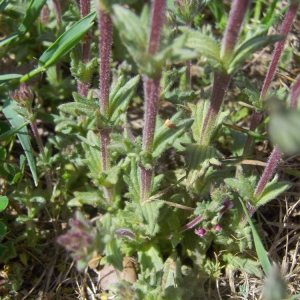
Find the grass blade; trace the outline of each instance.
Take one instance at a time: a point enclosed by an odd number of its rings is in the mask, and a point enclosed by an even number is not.
[[[18,126],[13,128],[10,130],[6,132],[1,135],[0,136],[0,142],[3,142],[4,141],[15,134],[19,132],[22,128],[28,124],[30,123],[28,122],[26,122]]]
[[[68,53],[83,37],[88,30],[90,29],[93,24],[93,21],[96,15],[96,12],[92,12],[84,18],[77,22],[57,39],[42,55],[39,60],[39,65],[46,68],[58,61],[62,57]]]
[[[251,229],[253,236],[255,246],[258,257],[265,274],[266,275],[268,275],[270,270],[271,270],[271,264],[265,250],[260,238],[253,223],[245,206],[244,202],[240,199],[241,204],[245,213]]]
[[[30,139],[29,139],[27,127],[24,126],[22,129],[21,128],[17,134],[17,135],[21,143],[23,149],[27,158],[28,163],[34,180],[35,186],[39,185],[38,184],[38,181],[36,169],[35,161],[32,150]],[[22,125],[26,122],[24,118],[18,115],[16,111],[12,108],[16,106],[16,105],[12,100],[8,99],[7,100],[4,105],[3,112],[5,116],[8,120],[12,126],[16,128]]]

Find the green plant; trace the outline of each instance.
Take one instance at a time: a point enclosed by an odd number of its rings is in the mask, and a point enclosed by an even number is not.
[[[31,1],[26,9],[16,33],[10,32],[7,38],[1,41],[2,55],[18,53],[28,37],[38,35],[32,25],[36,21],[39,27],[39,50],[28,48],[21,64],[36,55],[39,66],[25,74],[6,74],[0,76],[4,115],[12,127],[0,136],[2,165],[0,170],[5,179],[2,199],[9,199],[10,209],[0,223],[2,252],[7,254],[8,244],[13,250],[14,256],[0,257],[1,262],[10,264],[12,258],[18,256],[25,267],[28,259],[23,249],[37,256],[44,251],[40,245],[50,237],[66,248],[80,271],[84,271],[96,253],[102,256],[101,265],[112,265],[119,273],[124,270],[124,257],[135,257],[138,264],[138,277],[133,283],[121,282],[106,289],[120,299],[196,299],[209,294],[207,282],[216,282],[222,273],[241,269],[248,274],[262,279],[261,265],[265,274],[271,276],[271,265],[258,234],[262,228],[250,219],[257,210],[282,194],[292,186],[290,182],[280,181],[275,171],[283,152],[290,154],[299,153],[299,141],[290,127],[299,123],[298,113],[280,109],[280,100],[266,101],[270,98],[280,98],[281,91],[272,94],[268,92],[285,40],[298,7],[298,1],[291,1],[279,35],[268,35],[267,31],[277,18],[275,11],[277,1],[267,8],[265,16],[260,13],[264,1],[259,1],[253,6],[249,0],[233,0],[227,17],[226,6],[222,2],[187,0],[174,1],[154,0],[148,3],[139,0],[97,1],[93,6],[88,0],[80,0],[78,7],[70,2],[69,7],[53,0],[49,17],[58,27],[53,27],[46,17],[48,7],[44,1]],[[267,104],[271,109],[270,136],[276,144],[260,180],[253,167],[238,164],[251,150],[253,139],[261,140],[270,138],[257,130]],[[245,61],[252,57],[253,53],[275,43],[275,51],[261,93],[252,80],[239,72]],[[249,112],[245,110],[236,113],[232,108],[237,102],[233,98],[224,106],[224,98],[233,81],[244,91],[255,108],[249,130],[240,127],[237,122],[246,118]],[[208,87],[192,75],[193,64],[201,67],[212,80]],[[136,129],[130,121],[132,110],[140,107],[143,103],[142,129]],[[212,35],[212,29],[200,23],[209,10],[215,18],[215,26],[223,38]],[[25,154],[15,158],[13,163],[7,163],[9,153],[14,154],[15,133]],[[297,109],[300,81],[298,76],[292,89],[290,107]],[[64,233],[57,220],[70,218],[75,207],[75,217],[70,223],[71,229]],[[53,222],[54,234],[39,229],[39,219]],[[6,19],[11,20],[10,11],[14,6],[2,0],[0,7]],[[10,293],[16,293],[21,283],[23,268],[17,268],[15,284]],[[278,124],[291,133],[286,147],[283,135],[276,138]],[[11,221],[19,226],[21,234],[17,237],[7,232]],[[38,131],[48,123],[51,127],[51,136],[47,138]],[[30,81],[43,72],[47,75],[43,80],[29,88]],[[54,83],[62,98],[55,101]],[[259,260],[252,254],[253,241]],[[244,97],[242,92],[234,92],[237,99]],[[168,159],[168,155],[175,157],[175,166]],[[26,157],[34,184],[25,165]],[[246,21],[251,29],[247,32],[243,28]],[[29,123],[33,133],[33,140],[27,128]],[[164,111],[163,106],[169,106],[171,112]],[[232,156],[238,156],[235,164]],[[44,103],[50,100],[48,108]]]

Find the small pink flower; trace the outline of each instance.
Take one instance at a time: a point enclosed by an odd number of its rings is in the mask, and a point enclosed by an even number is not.
[[[219,231],[223,229],[222,228],[220,225],[215,225],[214,228],[215,231]]]
[[[199,228],[201,229],[195,229],[194,232],[196,235],[203,237],[206,235],[206,230],[203,228]]]

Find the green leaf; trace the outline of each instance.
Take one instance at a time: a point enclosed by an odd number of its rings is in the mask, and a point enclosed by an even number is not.
[[[278,182],[278,176],[275,176],[273,180],[267,184],[259,198],[260,199],[255,199],[255,206],[258,207],[265,204],[274,199],[278,196],[284,192],[292,186],[292,184],[287,182]]]
[[[243,201],[241,198],[239,198],[245,214],[246,214],[247,219],[251,228],[254,240],[254,242],[257,254],[262,267],[264,271],[265,275],[268,275],[270,270],[271,270],[271,264],[268,257],[260,238],[252,221],[247,210]]]
[[[0,196],[0,212],[2,212],[7,206],[9,201],[7,197],[5,196]]]
[[[93,178],[98,178],[102,171],[100,144],[100,139],[93,131],[89,131],[87,135],[87,139],[88,141],[97,146],[90,146],[85,143],[82,143],[82,146],[85,152],[85,158],[82,162],[86,163],[90,171]]]
[[[186,43],[186,47],[190,48],[197,52],[200,55],[202,55],[207,58],[209,63],[211,64],[213,68],[220,68],[221,66],[220,53],[220,49],[219,45],[216,41],[216,40],[209,36],[203,34],[195,30],[185,27],[179,27],[180,30],[185,33],[189,35],[188,36]]]
[[[192,124],[193,120],[190,119],[180,120],[182,117],[182,113],[178,112],[170,119],[172,120],[168,120],[167,124],[162,122],[159,116],[157,119],[156,128],[153,146],[153,152],[152,154],[153,158],[157,158],[167,149],[172,146],[176,146],[175,143],[180,145],[180,138],[187,130]],[[168,127],[168,123],[169,125],[171,127]]]
[[[134,93],[138,83],[139,83],[140,77],[141,76],[136,76],[124,84],[123,83],[123,76],[121,76],[118,80],[117,86],[119,90],[113,89],[110,94],[109,101],[109,112],[110,120],[111,122],[115,122],[122,113],[126,110],[129,103]]]
[[[138,253],[138,259],[141,266],[142,272],[145,272],[147,268],[148,269],[150,270],[154,269],[157,271],[161,271],[163,268],[163,262],[160,251],[156,245],[148,244],[144,244],[141,249]]]
[[[25,123],[18,126],[8,131],[7,131],[1,135],[0,136],[0,142],[2,142],[13,136],[17,133],[24,127],[29,124],[29,122],[25,122]]]
[[[253,201],[253,197],[255,188],[255,183],[246,178],[240,171],[237,176],[238,178],[236,179],[232,178],[228,178],[224,180],[226,184],[232,188],[232,190],[238,192],[238,193],[242,198],[242,199],[247,201],[251,201],[251,204],[254,205]]]
[[[146,52],[147,47],[148,33],[148,28],[144,26],[144,25],[139,17],[131,11],[119,5],[114,5],[113,7],[114,15],[113,20],[115,25],[119,31],[121,38],[128,50],[131,55],[138,64],[143,60],[143,57]]]
[[[100,207],[104,209],[107,209],[107,204],[105,200],[104,199],[103,194],[99,191],[94,191],[92,192],[74,192],[75,197],[70,200],[67,205],[71,207],[78,206],[76,207],[81,207],[86,204],[86,205],[90,205],[94,207]]]
[[[120,250],[120,246],[118,244],[116,239],[113,239],[107,243],[105,247],[105,251],[106,255],[107,263],[111,264],[117,269],[121,271],[123,270],[123,266],[122,261],[123,261],[122,256],[122,254]]]
[[[146,230],[146,234],[150,236],[155,236],[159,231],[159,225],[157,222],[159,216],[159,212],[160,208],[165,204],[163,202],[155,201],[151,201],[153,202],[146,203],[141,205],[142,215],[143,213],[144,222],[143,226],[144,226]]]
[[[229,75],[230,74],[236,71],[245,60],[255,52],[261,49],[262,48],[275,43],[281,40],[286,37],[283,35],[270,35],[268,36],[255,36],[244,42],[237,47],[234,52],[232,60],[227,71]]]
[[[76,23],[71,27],[56,40],[42,55],[39,60],[39,65],[44,68],[48,68],[51,65],[55,63],[61,58],[69,52],[76,44],[80,42],[80,41],[86,33],[93,25],[93,21],[96,15],[96,12],[93,12],[88,15]]]
[[[24,75],[18,74],[6,74],[4,75],[0,75],[0,83],[6,81],[12,80],[13,79],[20,78]]]
[[[46,2],[46,0],[31,0],[29,5],[27,9],[23,20],[18,29],[19,32],[24,34],[25,33],[27,32],[38,17],[40,12],[42,8]]]
[[[164,264],[163,273],[163,288],[165,289],[169,287],[175,286],[176,288],[178,280],[182,277],[181,272],[181,264],[179,259],[177,259],[175,254],[173,254],[169,257],[168,257]]]
[[[38,184],[38,180],[34,156],[32,150],[30,139],[29,139],[27,127],[22,127],[17,134],[18,138],[20,141],[23,149],[27,158],[28,163],[34,180],[35,186],[39,185]],[[15,128],[20,126],[24,124],[25,122],[24,118],[18,115],[14,108],[17,105],[10,99],[6,101],[4,105],[3,112],[5,116],[11,124]]]
[[[187,188],[190,188],[197,179],[205,174],[206,171],[211,164],[218,165],[219,163],[217,159],[223,157],[214,147],[205,145],[193,144],[188,144],[183,154],[185,156],[186,166],[188,172],[187,181],[186,179]]]
[[[261,272],[259,268],[259,262],[257,262],[249,258],[239,256],[235,256],[230,253],[223,255],[224,260],[226,260],[231,268],[236,269],[240,269],[245,271],[246,273],[255,275],[256,276],[260,278],[261,278]]]
[[[8,260],[13,258],[17,256],[14,245],[15,244],[11,241],[9,241],[4,244],[0,244],[0,262],[7,262]]]
[[[11,41],[17,38],[19,35],[18,33],[15,33],[6,38],[0,41],[0,47],[2,47]]]

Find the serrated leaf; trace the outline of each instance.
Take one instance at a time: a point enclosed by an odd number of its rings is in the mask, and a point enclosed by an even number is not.
[[[76,44],[80,42],[80,41],[86,33],[93,25],[93,21],[96,15],[96,12],[91,12],[91,13],[76,23],[60,36],[42,55],[39,60],[39,65],[44,68],[48,68],[51,65],[55,63],[61,58],[69,52]]]
[[[224,260],[225,258],[231,268],[236,269],[241,269],[245,271],[246,273],[255,275],[256,276],[260,278],[261,278],[261,272],[259,268],[259,263],[249,258],[244,258],[239,256],[235,256],[231,254],[227,253],[229,254],[223,255]]]
[[[146,230],[146,234],[150,236],[155,236],[159,231],[159,225],[157,222],[159,216],[159,212],[160,208],[164,205],[163,202],[155,201],[151,201],[153,202],[146,203],[141,205],[141,207],[144,219],[144,223],[143,225]]]
[[[62,112],[70,114],[74,116],[84,115],[88,117],[91,117],[95,116],[95,111],[100,107],[95,102],[91,101],[89,103],[83,104],[85,103],[73,102],[67,103],[59,105],[58,108]]]
[[[110,97],[109,102],[109,110],[110,120],[111,122],[115,122],[120,115],[126,110],[129,103],[134,93],[140,78],[140,76],[135,76],[135,77],[126,82],[123,86],[117,85],[120,86],[118,90],[113,90]],[[121,78],[120,81],[124,81]]]
[[[18,138],[20,141],[23,149],[27,158],[28,163],[33,177],[35,186],[39,185],[38,184],[38,179],[36,169],[35,161],[32,150],[30,139],[29,139],[27,127],[22,127],[17,134]],[[12,100],[7,100],[4,105],[3,112],[5,116],[11,124],[15,128],[20,126],[26,123],[25,119],[17,114],[17,112],[13,108],[17,106],[16,105]]]
[[[169,122],[175,127],[171,128],[166,125],[166,123],[163,123],[159,116],[157,118],[157,122],[154,140],[153,147],[153,152],[152,154],[153,158],[157,158],[167,149],[175,143],[175,141],[180,143],[180,138],[187,130],[192,124],[194,120],[188,119],[181,121],[179,121],[183,113],[179,112],[173,116]]]
[[[93,178],[98,178],[102,171],[101,154],[100,147],[100,137],[96,136],[96,135],[93,131],[89,131],[87,135],[87,139],[88,141],[97,146],[90,146],[85,143],[82,143],[82,146],[85,152],[85,157],[84,161],[87,165],[91,173]]]
[[[186,163],[186,167],[188,171],[187,181],[186,179],[187,188],[190,188],[197,179],[198,178],[204,175],[205,172],[211,164],[215,164],[218,163],[217,158],[221,158],[222,156],[214,147],[205,145],[193,144],[188,144],[186,148],[183,154],[184,154]]]
[[[278,182],[278,176],[275,176],[273,180],[267,184],[259,198],[260,199],[255,199],[255,206],[258,207],[262,205],[264,205],[275,198],[280,195],[292,186],[290,183],[286,182]]]
[[[173,254],[165,261],[163,271],[163,282],[162,284],[164,289],[166,289],[169,287],[175,287],[177,286],[177,282],[181,277],[181,270],[180,272],[181,264],[179,260],[180,259],[177,259],[175,254]]]
[[[131,199],[133,202],[140,203],[140,192],[141,188],[140,179],[140,172],[137,166],[137,162],[135,158],[131,158],[131,163],[130,174],[123,177],[124,180],[128,186],[129,191],[126,195],[126,197]]]
[[[238,178],[236,179],[232,178],[228,178],[224,180],[227,185],[231,187],[234,191],[238,192],[238,194],[243,198],[241,199],[245,199],[248,201],[253,201],[253,197],[255,188],[253,183],[246,178],[242,173],[238,173]]]
[[[255,52],[262,48],[275,43],[281,40],[286,36],[282,35],[269,35],[267,36],[255,36],[244,42],[237,47],[236,48],[231,62],[227,71],[229,75],[230,74],[236,71],[243,62],[251,55]]]
[[[138,250],[138,259],[141,266],[143,273],[147,269],[151,270],[155,269],[157,271],[161,271],[163,268],[163,262],[160,251],[156,245],[146,244],[145,244],[139,252]]]
[[[206,57],[213,68],[220,68],[221,66],[220,53],[220,49],[219,45],[216,41],[216,40],[195,30],[185,27],[179,27],[180,30],[185,33],[188,34],[187,42],[186,43],[186,47],[190,48],[197,52],[197,53]]]
[[[118,244],[116,239],[113,239],[106,244],[105,249],[106,256],[107,262],[108,263],[114,266],[114,267],[120,271],[124,270],[123,269],[123,267],[122,260],[123,262],[122,254],[120,250],[120,246]]]
[[[86,204],[86,205],[90,205],[94,207],[100,207],[104,209],[107,209],[107,204],[101,192],[99,191],[95,191],[93,192],[74,192],[75,197],[68,201],[67,205],[71,207],[78,206],[76,207],[81,207]]]

